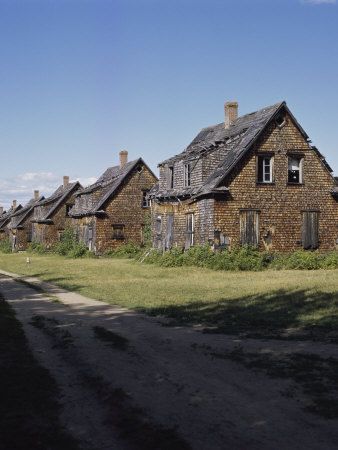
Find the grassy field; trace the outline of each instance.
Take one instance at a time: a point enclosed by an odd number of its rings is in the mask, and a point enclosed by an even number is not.
[[[80,259],[74,260],[54,255],[31,255],[31,265],[26,264],[26,254],[0,254],[0,269],[36,277],[93,298],[129,308],[141,310],[149,314],[161,314],[172,318],[174,323],[202,324],[210,328],[210,331],[240,334],[251,336],[297,337],[306,336],[315,339],[326,339],[338,341],[338,270],[295,271],[231,272],[215,271],[190,267],[170,268],[163,268],[151,265],[144,265],[132,260],[120,259]]]

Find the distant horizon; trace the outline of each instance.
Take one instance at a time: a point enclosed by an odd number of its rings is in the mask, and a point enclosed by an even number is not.
[[[0,0],[0,55],[2,66],[0,89],[0,153],[1,159],[0,204],[7,209],[14,199],[23,205],[31,198],[36,188],[47,197],[61,184],[63,174],[86,185],[95,181],[107,168],[118,164],[119,150],[128,149],[130,160],[142,157],[157,176],[157,163],[184,150],[201,129],[224,121],[223,104],[229,100],[238,100],[240,116],[285,100],[293,114],[338,176],[338,107],[338,50],[338,4],[336,0],[165,0],[68,0],[49,1],[41,0],[14,1]]]

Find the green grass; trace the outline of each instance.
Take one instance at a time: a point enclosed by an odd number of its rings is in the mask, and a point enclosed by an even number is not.
[[[13,310],[2,298],[0,293],[0,423],[0,448],[21,450],[32,449],[38,450],[77,449],[78,445],[66,432],[62,427],[59,421],[60,406],[57,401],[59,393],[56,385],[47,370],[40,366],[33,356],[27,344],[26,338],[20,323],[16,318]]]
[[[80,259],[74,260],[55,255],[31,255],[31,265],[26,264],[26,255],[18,254],[5,255],[0,253],[0,268],[15,273],[38,277],[70,290],[76,291],[86,296],[129,308],[138,309],[150,314],[172,317],[176,323],[202,324],[209,327],[211,331],[239,334],[248,336],[301,337],[338,341],[338,270],[297,271],[289,270],[254,272],[222,272],[192,267],[166,268],[125,259]]]

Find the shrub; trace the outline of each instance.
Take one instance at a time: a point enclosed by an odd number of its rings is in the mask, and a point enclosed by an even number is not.
[[[133,243],[127,243],[122,245],[114,250],[107,251],[104,255],[104,256],[112,258],[128,258],[133,259],[131,258],[136,258],[141,255],[144,250],[139,246]]]
[[[27,249],[29,252],[39,254],[43,254],[47,252],[47,249],[41,244],[36,242],[32,242],[28,245]]]
[[[71,258],[80,258],[86,256],[92,256],[90,251],[87,248],[84,243],[80,242],[77,237],[75,230],[73,228],[69,227],[62,233],[60,242],[54,247],[54,251],[60,255],[65,256]]]
[[[5,239],[0,241],[0,252],[3,253],[7,253],[7,254],[12,252],[12,245],[10,240],[9,239]]]

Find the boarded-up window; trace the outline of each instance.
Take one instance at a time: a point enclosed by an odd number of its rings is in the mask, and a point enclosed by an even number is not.
[[[166,249],[170,249],[172,247],[173,241],[173,232],[174,216],[173,214],[169,214],[167,215],[166,234],[165,243]]]
[[[303,211],[303,222],[302,237],[303,249],[314,249],[318,248],[319,244],[319,213],[316,211]]]
[[[187,249],[194,245],[194,230],[195,226],[194,219],[194,214],[190,213],[186,215],[186,243],[185,248]]]
[[[247,245],[257,247],[259,242],[259,211],[255,210],[241,210],[240,213],[240,241],[241,245]]]
[[[112,225],[112,238],[118,240],[123,240],[125,237],[125,226],[122,224],[116,224]]]

